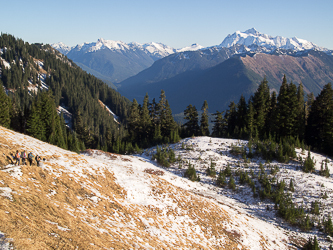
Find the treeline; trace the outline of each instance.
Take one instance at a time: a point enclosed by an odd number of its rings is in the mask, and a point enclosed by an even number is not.
[[[231,102],[228,110],[222,112],[218,111],[213,114],[214,118],[213,123],[212,136],[217,137],[247,139],[254,138],[264,141],[273,141],[277,143],[283,142],[301,145],[302,143],[311,146],[311,148],[329,155],[333,155],[333,91],[330,83],[324,86],[320,94],[315,98],[313,94],[307,94],[306,101],[302,83],[297,87],[293,82],[288,83],[286,77],[284,76],[278,95],[275,91],[270,90],[266,78],[261,82],[257,90],[250,98],[248,103],[242,95],[238,103]],[[203,132],[207,122],[207,116],[206,114],[208,106],[206,101],[202,108],[203,112],[200,127],[199,124],[198,113],[195,107],[190,104],[184,112],[185,117],[188,121],[183,125],[184,130],[182,134],[189,136],[208,135],[207,133]]]
[[[24,43],[21,39],[17,39],[10,35],[1,34],[0,39],[1,58],[0,63],[1,72],[0,79],[1,92],[0,117],[0,125],[34,136],[39,135],[41,139],[65,148],[71,149],[68,138],[64,138],[65,144],[60,137],[58,142],[54,142],[55,137],[49,138],[50,134],[47,132],[44,137],[42,132],[34,131],[39,127],[38,123],[49,124],[42,120],[49,115],[42,114],[45,110],[39,107],[49,98],[52,103],[53,115],[59,104],[74,115],[70,126],[73,130],[62,131],[63,135],[71,136],[70,141],[78,139],[79,149],[88,148],[98,148],[119,153],[125,153],[129,143],[127,130],[124,125],[128,116],[130,101],[123,97],[104,83],[93,76],[83,71],[71,61],[56,51],[48,45]],[[111,109],[119,118],[119,123],[115,122],[113,116],[100,105],[99,100]],[[48,87],[48,91],[42,84],[42,80]],[[8,92],[3,96],[4,89]],[[46,127],[40,129],[48,131]]]
[[[163,143],[173,143],[179,141],[180,139],[179,135],[180,127],[174,120],[171,109],[170,107],[164,91],[161,91],[160,99],[157,104],[154,98],[150,103],[148,94],[144,97],[143,104],[139,105],[135,98],[133,101],[130,110],[128,120],[128,125],[129,137],[132,142],[139,147],[147,147],[158,144]]]

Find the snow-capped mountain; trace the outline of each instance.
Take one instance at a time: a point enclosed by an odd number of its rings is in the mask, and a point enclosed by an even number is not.
[[[66,55],[71,51],[78,51],[86,53],[95,52],[99,50],[108,49],[112,51],[123,52],[133,51],[140,50],[144,52],[149,55],[153,56],[157,58],[162,58],[169,55],[177,52],[190,51],[200,50],[204,47],[196,43],[186,47],[178,49],[176,49],[162,43],[158,43],[154,42],[146,43],[143,44],[135,42],[127,43],[120,41],[107,40],[100,38],[95,42],[79,44],[72,47],[68,46],[61,42],[50,45],[55,49]]]
[[[195,43],[190,46],[182,48],[177,50],[177,52],[193,51],[194,51],[203,49],[204,47],[196,43]]]
[[[96,42],[79,44],[73,47],[69,47],[62,43],[55,44],[51,45],[72,60],[85,70],[101,79],[120,85],[125,80],[136,75],[152,66],[155,61],[171,56],[180,61],[180,65],[174,63],[172,67],[168,64],[167,70],[156,74],[161,78],[167,79],[172,70],[185,72],[183,60],[188,60],[189,70],[194,70],[193,65],[197,65],[198,60],[203,60],[203,54],[206,61],[201,63],[206,67],[214,66],[235,55],[258,54],[258,53],[296,56],[305,56],[310,51],[321,51],[331,56],[333,55],[333,51],[319,46],[311,42],[295,37],[291,38],[287,38],[280,36],[273,37],[269,35],[261,33],[254,28],[242,32],[238,31],[226,37],[221,44],[213,46],[206,47],[196,44],[182,48],[176,49],[161,43],[152,42],[143,44],[135,42],[130,43],[101,39]],[[324,81],[330,80],[330,77]],[[205,57],[209,55],[209,59]],[[163,64],[159,61],[159,65]],[[171,59],[165,60],[170,61]]]
[[[314,50],[312,49],[323,51],[327,51],[327,49],[320,47],[313,43],[296,37],[291,38],[287,38],[280,36],[273,37],[259,32],[254,28],[250,28],[244,32],[237,31],[231,35],[229,34],[218,47],[224,47],[229,48],[235,45],[241,45],[245,46],[251,50],[253,50],[258,46],[266,48],[267,52],[272,51],[278,49],[282,49],[295,51]]]
[[[182,51],[156,61],[152,66],[134,76],[119,83],[118,90],[129,99],[142,100],[148,91],[150,98],[158,98],[162,88],[168,97],[171,109],[176,113],[182,112],[189,103],[197,107],[202,105],[203,101],[208,100],[211,110],[225,110],[231,101],[237,102],[242,94],[246,99],[252,95],[265,75],[271,89],[276,91],[280,88],[284,74],[288,80],[297,83],[302,82],[307,93],[313,92],[316,96],[320,91],[322,87],[333,80],[333,59],[332,52],[305,40],[296,38],[273,37],[259,32],[253,28],[243,32],[238,31],[226,37],[220,45],[204,48],[194,51]]]
[[[60,42],[58,43],[51,44],[52,47],[57,50],[61,53],[65,55],[74,47],[71,47],[61,42]]]
[[[155,61],[177,52],[200,50],[203,46],[196,44],[180,49],[176,49],[161,43],[152,42],[143,44],[135,42],[127,43],[120,41],[107,40],[100,38],[95,42],[79,44],[72,47],[68,46],[63,43],[57,43],[50,45],[54,48],[71,59],[86,71],[104,80],[116,83],[121,81],[136,74],[152,65]]]

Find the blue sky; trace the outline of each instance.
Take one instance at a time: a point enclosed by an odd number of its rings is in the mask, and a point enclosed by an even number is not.
[[[304,1],[296,0],[281,1],[257,0],[250,1],[240,0],[235,1],[213,0],[170,0],[166,1],[138,0],[101,0],[93,1],[59,0],[55,1],[43,0],[9,0],[0,2],[0,32],[11,34],[30,43],[40,42],[45,43],[63,42],[70,46],[86,42],[94,42],[101,38],[109,40],[119,40],[127,43],[133,41],[142,43],[151,42],[161,42],[175,48],[180,48],[196,43],[206,47],[220,44],[226,36],[238,30],[243,31],[253,27],[260,32],[273,36],[296,37],[304,39],[326,48],[333,49],[333,0]]]

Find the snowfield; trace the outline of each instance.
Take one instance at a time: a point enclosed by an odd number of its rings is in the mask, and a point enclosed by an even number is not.
[[[33,247],[44,249],[58,248],[71,249],[149,249],[296,249],[304,244],[309,236],[317,235],[320,239],[321,245],[326,247],[330,244],[317,232],[305,233],[284,223],[282,219],[277,217],[274,210],[266,211],[267,205],[273,207],[272,202],[255,198],[247,186],[239,187],[237,191],[216,187],[214,179],[204,173],[212,158],[218,170],[225,168],[228,162],[233,169],[242,167],[242,159],[229,153],[231,144],[245,144],[245,141],[204,137],[189,138],[171,146],[182,159],[194,165],[201,178],[201,182],[194,182],[182,177],[186,167],[178,168],[178,163],[166,169],[150,159],[155,149],[148,149],[142,155],[130,156],[111,154],[96,150],[87,150],[80,155],[56,147],[27,136],[0,127],[0,202],[0,230],[4,236],[0,240],[0,247],[7,250],[11,247],[10,243],[19,248],[27,249]],[[323,199],[321,208],[325,214],[331,214],[332,179],[312,174],[306,174],[296,169],[298,162],[282,165],[277,178],[295,179],[295,191],[293,195],[297,201],[307,205],[324,191],[328,193],[329,199]],[[45,158],[40,167],[23,165],[17,167],[11,163],[10,154],[17,150],[31,152]],[[255,171],[259,165],[260,159],[255,159],[247,166]],[[317,161],[316,169],[320,168],[320,161],[327,158],[320,155],[312,154]],[[332,161],[329,166],[332,173]],[[182,144],[188,145],[184,150]]]

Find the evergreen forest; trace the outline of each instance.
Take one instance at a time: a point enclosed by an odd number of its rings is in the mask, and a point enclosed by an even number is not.
[[[70,60],[63,56],[48,45],[26,43],[22,40],[7,34],[1,34],[0,39],[1,58],[0,63],[0,85],[4,87],[0,89],[0,125],[70,150],[77,151],[87,148],[97,148],[117,152],[125,152],[127,131],[125,125],[130,106],[130,101],[123,97],[117,92],[104,83],[93,76],[83,71]],[[67,126],[63,117],[58,115],[57,109],[60,105],[66,108],[74,117]],[[115,121],[113,116],[100,104],[99,100],[107,106],[117,114],[119,121]]]

